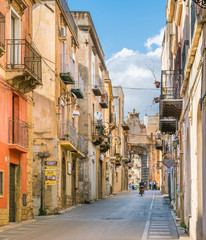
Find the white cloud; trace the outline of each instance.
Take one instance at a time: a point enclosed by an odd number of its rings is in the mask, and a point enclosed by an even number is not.
[[[148,38],[145,44],[146,47],[150,50],[151,50],[153,45],[155,45],[159,47],[163,46],[162,45],[162,42],[164,34],[164,28],[163,28],[159,31],[161,32],[153,37],[149,38]]]
[[[160,80],[161,74],[161,51],[162,51],[160,42],[162,42],[163,34],[163,30],[162,28],[159,34],[152,38],[148,38],[145,44],[149,52],[145,53],[141,53],[130,49],[124,48],[119,52],[115,53],[106,63],[109,71],[113,86],[122,85],[123,87],[136,88],[150,88],[155,89],[148,91],[123,89],[125,94],[125,115],[130,112],[135,108],[137,112],[141,112],[141,118],[143,118],[146,109],[147,114],[154,114],[159,111],[159,107],[157,104],[153,104],[153,98],[159,96],[159,91],[155,87],[154,83],[155,79],[150,69],[153,68],[157,79]],[[155,45],[157,47],[153,49],[150,48]]]

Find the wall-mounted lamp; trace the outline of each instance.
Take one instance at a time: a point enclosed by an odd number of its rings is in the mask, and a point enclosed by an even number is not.
[[[72,115],[77,116],[81,115],[80,114],[78,107],[78,105],[76,103],[75,106],[73,113],[72,111]]]

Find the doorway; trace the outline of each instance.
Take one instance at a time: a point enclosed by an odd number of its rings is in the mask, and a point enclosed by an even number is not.
[[[75,157],[73,157],[72,162],[72,205],[75,205],[76,203],[76,161]]]
[[[102,197],[102,162],[103,161],[99,160],[98,169],[98,184],[99,186],[98,190],[99,196],[98,196],[100,200]]]
[[[66,164],[65,155],[63,152],[62,163],[62,171],[61,169],[62,175],[62,182],[61,187],[62,185],[61,191],[62,195],[61,193],[62,197],[62,206],[63,208],[66,207]]]
[[[10,177],[9,194],[9,221],[11,222],[15,222],[16,220],[16,216],[15,199],[15,166],[14,164],[10,164]]]

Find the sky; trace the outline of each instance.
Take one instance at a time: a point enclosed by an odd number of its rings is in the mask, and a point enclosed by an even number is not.
[[[113,86],[123,85],[125,97],[125,121],[128,113],[134,109],[139,113],[142,120],[145,114],[152,115],[159,111],[159,105],[153,103],[154,97],[159,97],[159,90],[156,89],[154,84],[155,78],[160,81],[161,71],[161,54],[162,42],[166,20],[165,14],[166,0],[149,0],[145,1],[137,0],[81,0],[68,0],[68,4],[71,11],[89,11],[91,15],[100,41],[105,55],[106,65],[109,71]],[[138,88],[149,88],[149,90],[138,90]]]

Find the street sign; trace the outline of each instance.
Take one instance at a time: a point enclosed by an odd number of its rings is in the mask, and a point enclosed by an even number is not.
[[[45,161],[45,166],[57,166],[57,161]]]
[[[169,173],[167,174],[172,173],[172,168],[166,168],[166,173]]]
[[[171,168],[174,164],[175,162],[175,157],[170,153],[165,153],[163,156],[163,163],[167,168]]]

